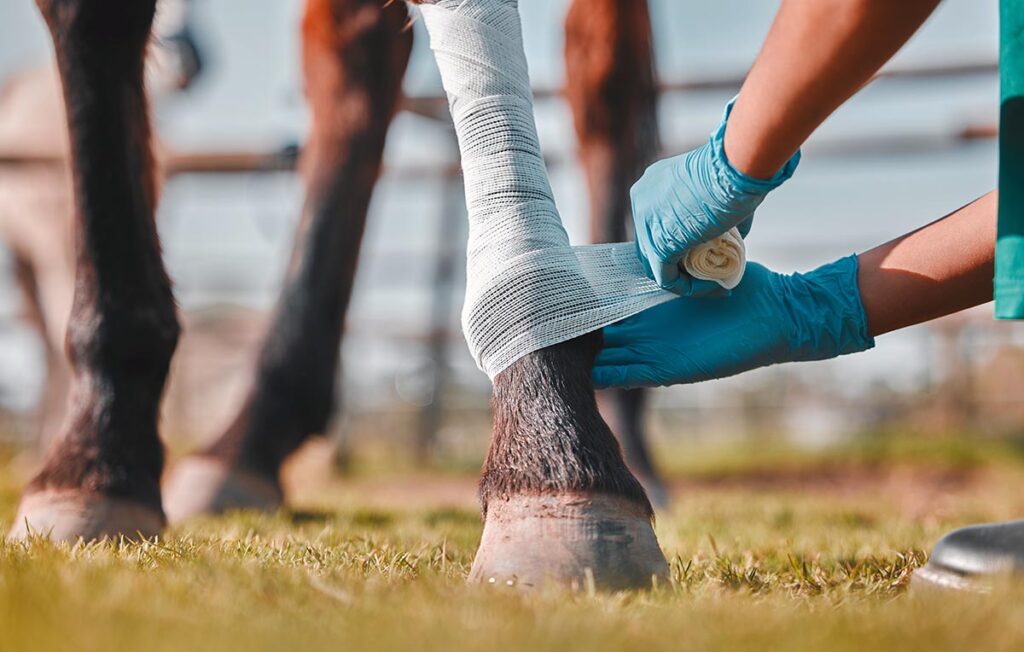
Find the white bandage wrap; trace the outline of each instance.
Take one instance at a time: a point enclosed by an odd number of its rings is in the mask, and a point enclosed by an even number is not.
[[[478,366],[492,378],[527,353],[583,335],[675,297],[646,276],[633,243],[571,247],[556,208],[538,140],[517,0],[442,0],[420,7],[448,98],[461,152],[469,223],[466,296],[461,319],[465,337]],[[736,285],[744,264],[731,265],[719,257],[731,258],[744,247],[738,235],[722,250],[713,243],[689,254],[683,264],[694,275]]]
[[[738,230],[733,228],[715,240],[697,246],[687,251],[683,259],[683,269],[695,278],[716,282],[724,288],[730,290],[736,287],[742,279],[746,266],[745,244]]]

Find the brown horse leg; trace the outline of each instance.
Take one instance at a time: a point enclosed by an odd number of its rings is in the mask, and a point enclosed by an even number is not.
[[[598,405],[602,415],[610,425],[622,445],[625,460],[630,469],[636,474],[652,503],[660,510],[669,507],[670,499],[664,483],[654,464],[648,447],[646,432],[643,423],[648,394],[644,389],[601,390],[597,394]]]
[[[613,589],[650,586],[653,577],[665,578],[667,566],[651,527],[652,510],[643,489],[625,465],[619,445],[598,412],[589,375],[602,338],[597,332],[535,352],[521,359],[495,378],[493,400],[494,422],[491,446],[486,459],[480,489],[485,521],[483,537],[469,579],[499,584],[535,586],[547,580],[583,586],[589,576],[597,586]]]
[[[365,0],[307,0],[303,25],[303,69],[307,96],[312,112],[312,130],[302,161],[308,188],[293,259],[273,321],[259,355],[255,381],[234,421],[208,450],[181,462],[168,482],[167,513],[172,520],[235,508],[273,508],[283,500],[278,478],[281,463],[312,434],[324,432],[333,407],[340,338],[351,291],[370,198],[380,170],[386,135],[400,96],[402,80],[411,49],[412,32],[406,28],[408,17],[404,4]]]
[[[642,487],[625,465],[619,444],[598,412],[590,375],[602,336],[595,332],[525,355],[495,377],[493,388],[493,432],[481,479],[480,494],[485,525],[469,580],[494,584],[531,587],[550,581],[577,586],[589,585],[612,589],[650,586],[652,578],[665,578],[669,570],[652,528],[653,511]]]
[[[156,0],[37,0],[52,35],[64,89],[70,131],[75,195],[76,287],[66,344],[74,375],[67,420],[42,469],[26,488],[12,533],[17,538],[36,532],[58,540],[158,534],[164,522],[158,485],[164,456],[157,432],[157,414],[168,368],[180,332],[170,285],[162,266],[153,213],[156,198],[143,79],[143,60]]]
[[[657,90],[654,73],[651,24],[646,0],[575,0],[567,15],[565,29],[566,96],[572,110],[580,149],[580,159],[587,179],[591,209],[591,234],[594,242],[619,242],[632,236],[629,188],[656,156],[658,147],[656,104]],[[598,403],[603,414],[622,443],[627,464],[637,475],[654,504],[659,507],[667,506],[668,494],[649,457],[643,423],[644,390],[611,390],[598,392]]]

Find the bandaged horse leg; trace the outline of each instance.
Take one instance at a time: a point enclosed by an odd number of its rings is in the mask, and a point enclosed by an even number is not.
[[[582,587],[590,573],[598,587],[615,588],[651,587],[653,577],[664,579],[668,569],[651,526],[653,512],[642,487],[625,465],[617,442],[598,412],[589,378],[593,360],[600,347],[600,334],[593,333],[528,354],[494,378],[492,440],[481,477],[480,493],[485,519],[483,536],[469,578],[473,581],[532,587],[549,580]]]
[[[649,586],[653,577],[664,577],[668,570],[651,526],[652,510],[642,487],[626,467],[619,445],[597,412],[590,376],[602,325],[665,299],[642,274],[631,245],[576,249],[570,247],[553,201],[538,143],[515,0],[441,0],[420,6],[449,99],[461,150],[470,224],[466,302],[463,312],[463,329],[478,365],[493,378],[494,428],[480,487],[485,526],[470,580],[533,587],[548,580],[582,584],[590,577],[598,586],[614,588]]]
[[[579,146],[580,161],[586,176],[591,208],[591,238],[593,242],[620,242],[633,236],[629,190],[658,153],[657,98],[650,17],[646,0],[574,0],[566,17],[565,32],[566,98],[572,110]],[[650,458],[643,422],[646,389],[617,390],[598,391],[598,404],[602,414],[622,444],[627,464],[638,477],[656,507],[667,507],[668,493]]]
[[[398,102],[412,40],[405,4],[370,0],[307,0],[303,24],[303,74],[312,117],[311,133],[303,155],[302,170],[307,183],[307,194],[293,258],[278,306],[260,352],[254,382],[233,422],[207,450],[176,465],[168,482],[166,508],[172,521],[196,514],[238,508],[273,508],[283,500],[278,478],[282,462],[312,434],[325,432],[334,404],[340,340],[371,195],[380,170],[387,131]]]
[[[162,265],[153,216],[156,196],[143,75],[143,58],[155,9],[155,0],[37,0],[52,34],[68,112],[74,185],[76,244],[76,284],[66,344],[74,374],[69,407],[61,434],[46,456],[43,467],[24,492],[12,531],[14,538],[36,533],[60,540],[157,534],[164,524],[159,487],[164,455],[157,431],[159,403],[179,331],[170,284]]]

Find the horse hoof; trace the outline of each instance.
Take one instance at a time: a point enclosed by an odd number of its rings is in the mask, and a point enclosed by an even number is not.
[[[47,490],[26,495],[21,500],[15,521],[7,538],[13,540],[24,540],[34,536],[41,536],[56,542],[76,542],[80,539],[90,541],[123,537],[134,540],[156,536],[161,532],[165,524],[164,514],[158,509],[135,501],[96,494],[90,494],[75,490]]]
[[[232,467],[212,458],[193,456],[180,461],[172,470],[164,489],[164,505],[169,521],[175,523],[194,516],[224,513],[228,511],[248,509],[273,512],[283,504],[283,493],[277,482],[251,472]]]
[[[591,587],[609,590],[651,588],[654,583],[668,581],[669,569],[653,530],[649,516],[639,504],[621,497],[602,494],[569,494],[556,496],[524,495],[489,500],[481,542],[469,576],[471,582],[526,588],[535,588],[551,583],[578,589]]]

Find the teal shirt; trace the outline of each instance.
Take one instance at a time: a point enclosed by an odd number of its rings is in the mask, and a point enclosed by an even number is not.
[[[994,282],[995,316],[999,319],[1024,319],[1024,0],[1000,0],[1000,69],[1001,91],[1000,108],[998,229],[995,257],[995,278]]]

